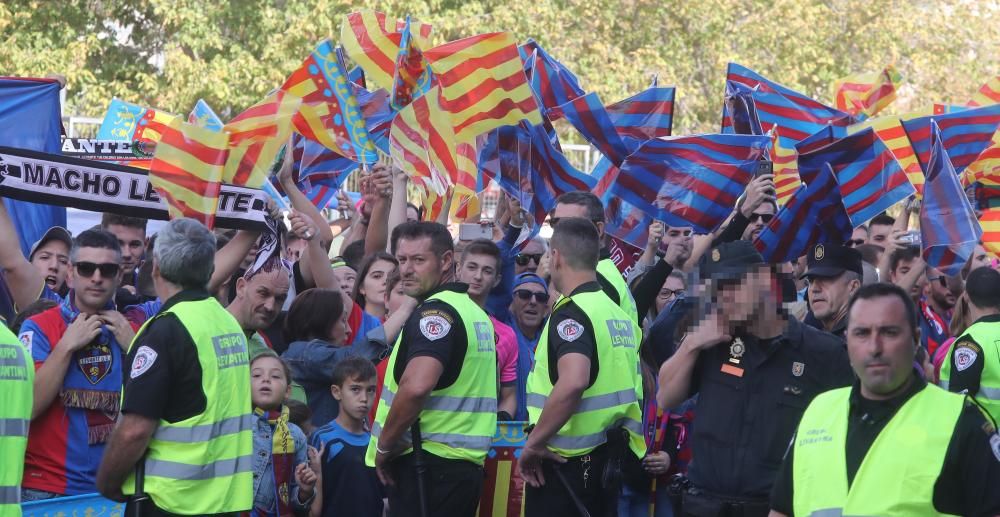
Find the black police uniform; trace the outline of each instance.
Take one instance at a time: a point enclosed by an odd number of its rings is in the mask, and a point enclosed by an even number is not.
[[[683,497],[683,515],[702,516],[767,516],[769,509],[768,498],[783,456],[802,415],[814,396],[824,391],[850,385],[854,379],[844,345],[835,336],[808,326],[791,317],[787,317],[787,326],[781,335],[763,340],[744,330],[738,330],[730,343],[722,343],[700,352],[692,371],[689,397],[698,395],[695,424],[692,436],[693,459],[688,472],[690,487]],[[733,268],[745,270],[762,264],[762,258],[746,240],[721,245],[710,252],[711,260],[700,265],[702,277],[716,277],[719,267],[709,262],[721,264],[723,274],[734,275]]]
[[[848,271],[856,272],[859,277],[863,277],[862,256],[856,249],[841,245],[825,244],[816,244],[810,252],[807,259],[808,263],[806,272],[802,276],[806,278],[815,277],[835,278]],[[844,340],[846,333],[847,319],[845,315],[829,332]],[[815,317],[810,310],[803,322],[820,330],[826,330],[822,322]]]
[[[951,371],[948,386],[949,391],[957,393],[967,393],[971,395],[979,394],[983,370],[985,365],[986,358],[982,352],[982,343],[977,343],[972,336],[966,335],[957,339],[947,360],[951,362]],[[1000,314],[982,316],[975,323],[1000,323]],[[960,368],[956,361],[956,357],[968,358],[973,357],[972,361],[963,363]]]
[[[991,450],[990,439],[996,435],[993,426],[970,401],[960,415],[946,453],[942,470],[933,488],[933,503],[936,510],[943,514],[976,516],[1000,514],[1000,450]],[[864,399],[859,393],[859,383],[855,383],[850,395],[850,405],[846,443],[846,459],[848,486],[852,483],[871,445],[895,414],[909,399],[927,386],[926,382],[914,372],[911,385],[905,392],[890,400],[878,401]],[[793,448],[789,449],[774,486],[771,498],[772,509],[793,516]]]

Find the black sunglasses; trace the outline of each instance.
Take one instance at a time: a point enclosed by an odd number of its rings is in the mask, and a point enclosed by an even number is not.
[[[534,296],[535,300],[539,303],[543,304],[548,302],[550,298],[549,294],[545,292],[534,292],[529,290],[523,289],[514,290],[514,294],[520,299],[526,301],[530,300]]]
[[[103,263],[99,264],[90,262],[76,262],[74,266],[79,274],[84,278],[88,278],[92,277],[95,271],[100,271],[101,276],[104,278],[113,278],[118,275],[120,268],[119,264],[111,263]]]
[[[754,223],[759,219],[765,224],[770,222],[773,218],[775,214],[762,214],[752,213],[749,217],[750,223]]]
[[[847,247],[856,247],[861,245],[865,243],[865,240],[861,239],[851,239],[846,242]]]
[[[539,264],[543,254],[539,253],[537,254],[519,254],[515,256],[515,263],[520,266],[526,266],[529,262],[533,260],[536,265]]]

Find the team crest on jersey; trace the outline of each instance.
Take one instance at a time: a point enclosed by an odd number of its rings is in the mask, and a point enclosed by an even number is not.
[[[91,384],[95,385],[105,378],[112,368],[114,359],[109,343],[95,343],[84,348],[77,352],[77,365]]]
[[[32,349],[33,336],[34,332],[29,330],[21,333],[18,337],[21,342],[28,351],[30,353]]]
[[[557,325],[557,332],[560,338],[568,342],[574,341],[582,335],[584,328],[580,323],[572,319],[566,319]]]

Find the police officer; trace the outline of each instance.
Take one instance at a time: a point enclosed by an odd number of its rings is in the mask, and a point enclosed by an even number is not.
[[[846,327],[847,307],[851,297],[862,285],[863,271],[861,254],[856,249],[842,245],[830,244],[816,244],[808,255],[807,268],[803,276],[808,280],[808,297],[810,313],[805,322],[821,330],[825,330],[843,339]]]
[[[611,258],[607,247],[604,246],[605,234],[605,217],[603,204],[599,198],[591,192],[581,191],[572,191],[559,196],[550,218],[550,224],[554,227],[562,218],[571,217],[585,218],[591,221],[598,228],[600,244],[600,259],[596,268],[598,281],[602,289],[609,298],[623,309],[637,325],[641,325],[635,302],[624,278]]]
[[[421,301],[404,325],[391,354],[366,456],[366,464],[375,467],[380,480],[389,485],[390,515],[420,515],[421,500],[426,500],[428,515],[471,516],[476,514],[484,476],[483,465],[496,430],[497,412],[497,372],[494,332],[488,316],[467,294],[467,285],[453,282],[454,254],[451,236],[442,224],[415,221],[402,224],[392,232],[392,249],[398,261],[403,292]]]
[[[599,255],[599,233],[591,221],[581,218],[563,218],[555,225],[551,245],[550,271],[556,288],[566,295],[557,304],[541,335],[527,387],[529,421],[534,425],[519,459],[519,469],[527,484],[525,491],[525,516],[578,516],[580,504],[592,515],[606,515],[617,507],[618,487],[604,475],[610,460],[623,454],[645,455],[645,443],[641,430],[641,410],[639,404],[642,386],[637,355],[639,330],[630,317],[602,292],[595,270]],[[624,450],[626,439],[631,452]]]
[[[153,250],[153,280],[158,297],[165,301],[159,313],[145,323],[131,345],[122,401],[122,417],[110,438],[97,478],[98,489],[104,496],[120,501],[129,500],[126,512],[133,515],[229,515],[252,508],[252,461],[253,447],[248,342],[237,321],[205,289],[211,276],[216,245],[213,233],[192,219],[174,219],[159,232]],[[145,475],[141,487],[132,474],[138,465]]]
[[[776,275],[747,240],[727,242],[709,251],[700,262],[699,270],[706,292],[701,294],[702,313],[696,316],[693,328],[681,339],[676,351],[660,369],[657,399],[661,408],[672,408],[698,393],[698,421],[692,439],[694,461],[689,466],[690,489],[683,495],[684,515],[703,516],[742,515],[748,517],[767,515],[770,490],[783,455],[803,410],[814,396],[829,389],[848,385],[854,379],[843,344],[834,336],[801,323],[781,310],[781,292],[775,292]]]
[[[33,395],[34,367],[29,350],[6,326],[0,325],[0,393],[3,393],[4,401],[0,408],[0,515],[15,517],[21,515],[20,500],[21,482],[28,435],[28,426],[31,419]]]
[[[862,287],[851,300],[847,336],[848,354],[859,380],[851,387],[832,390],[817,396],[804,413],[777,480],[772,497],[773,515],[902,515],[909,516],[934,515],[990,516],[1000,514],[1000,437],[981,411],[967,398],[925,383],[912,365],[919,342],[917,311],[907,292],[895,285],[879,283]]]
[[[940,375],[942,387],[955,393],[965,393],[974,397],[989,413],[995,421],[1000,420],[1000,353],[995,344],[1000,338],[1000,273],[991,268],[979,267],[968,274],[966,288],[958,303],[964,304],[970,321],[975,322],[955,340],[949,357],[942,365]]]

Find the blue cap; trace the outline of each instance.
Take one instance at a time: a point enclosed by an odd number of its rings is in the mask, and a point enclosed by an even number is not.
[[[548,288],[547,282],[537,274],[529,272],[525,272],[516,276],[513,286],[513,290],[527,283],[536,283],[542,286],[547,292]]]

